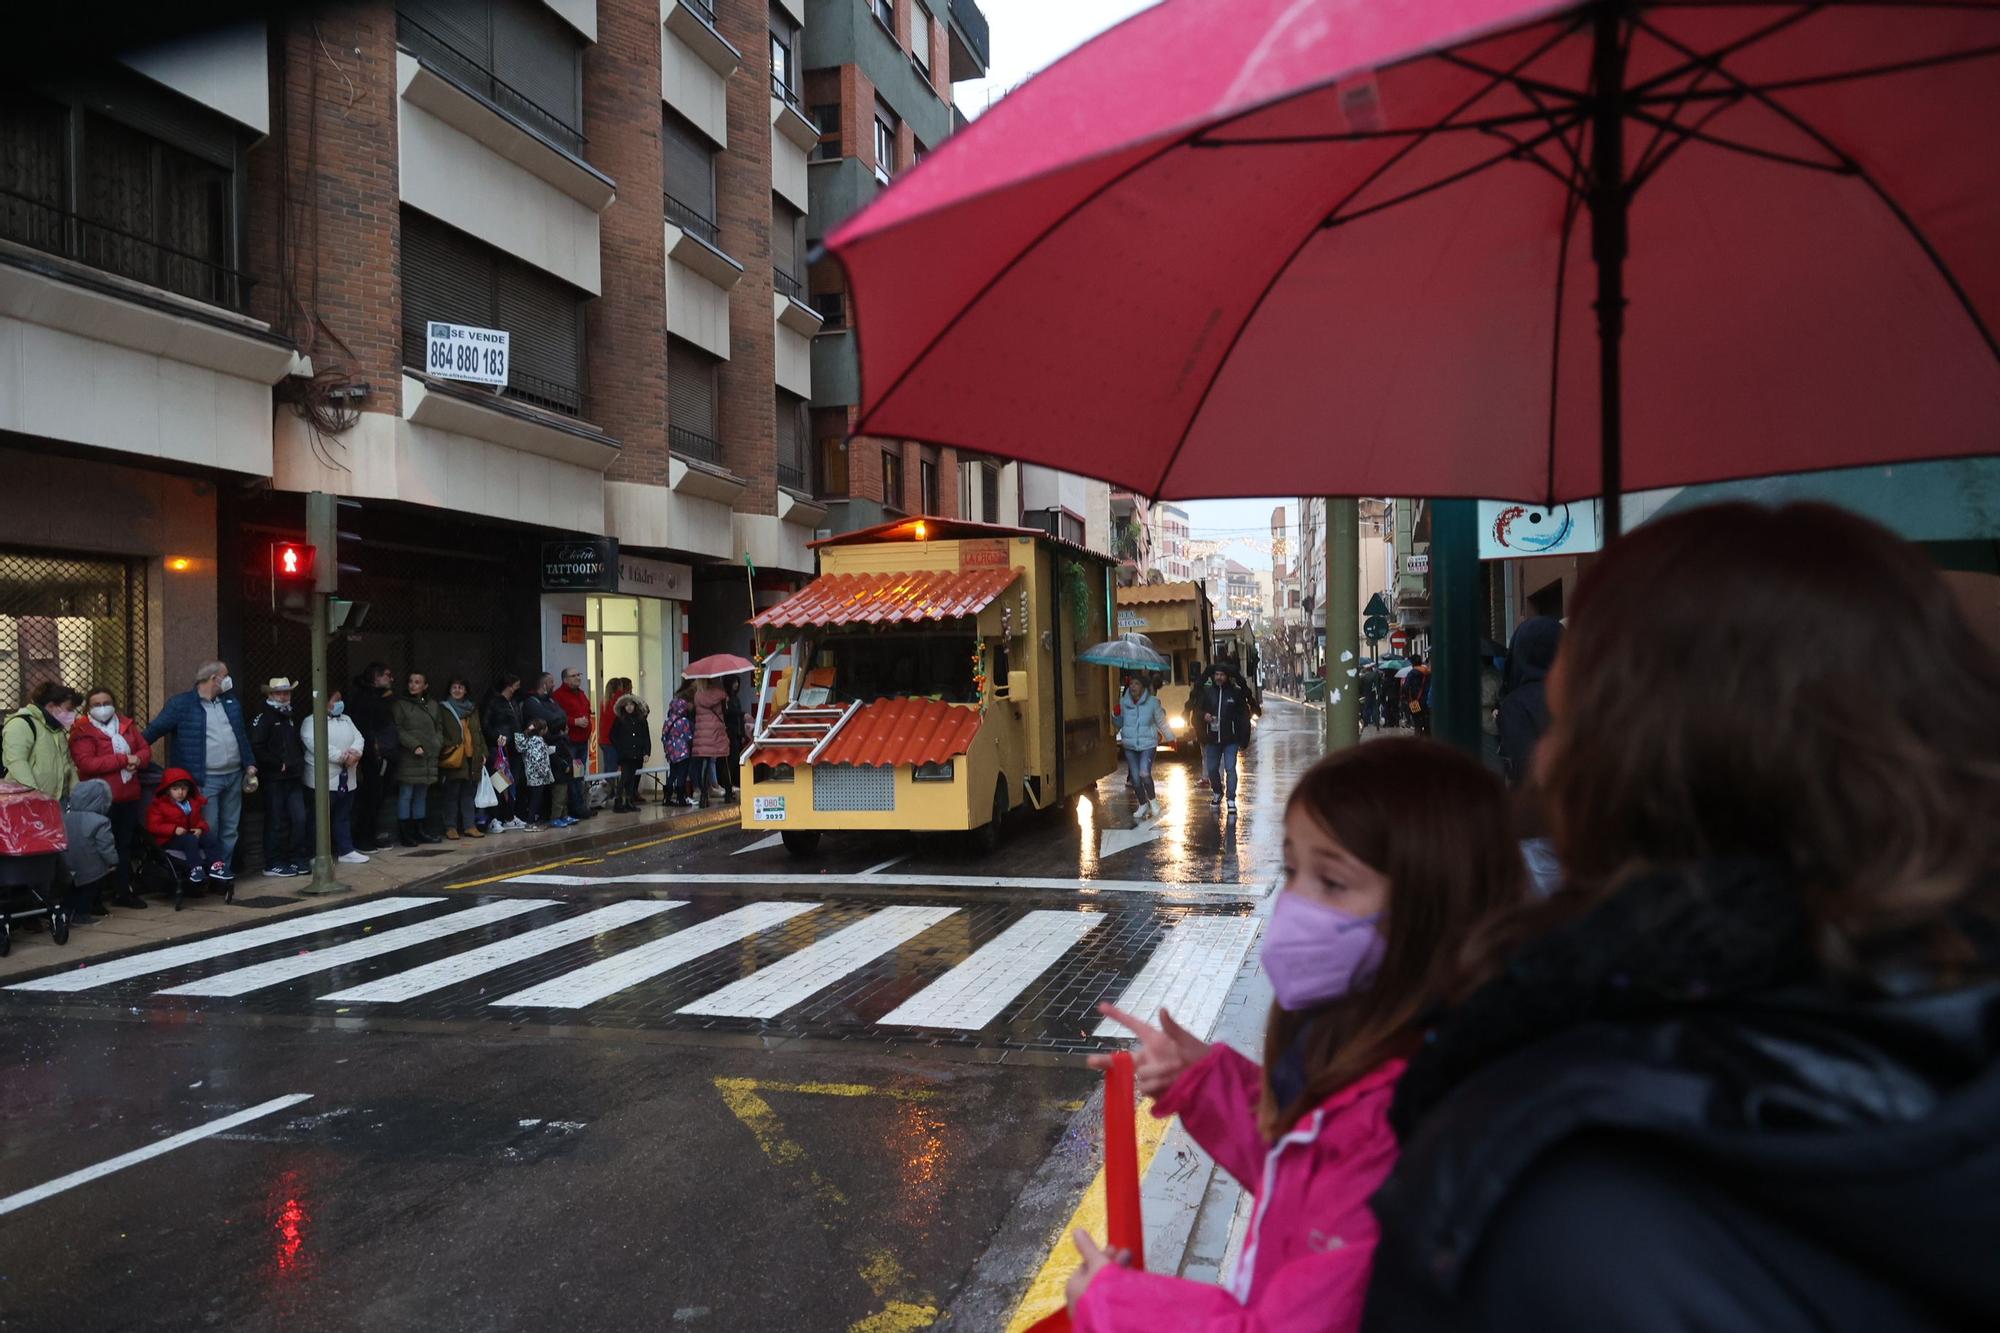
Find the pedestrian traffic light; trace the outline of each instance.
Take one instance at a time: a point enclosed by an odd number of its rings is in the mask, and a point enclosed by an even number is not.
[[[316,547],[309,544],[291,541],[272,542],[271,551],[271,569],[275,584],[303,587],[311,584],[315,576]]]

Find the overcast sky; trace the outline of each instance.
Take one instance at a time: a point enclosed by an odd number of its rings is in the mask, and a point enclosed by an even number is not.
[[[1089,38],[1149,6],[1152,0],[979,0],[990,26],[992,61],[988,79],[954,85],[954,99],[969,117],[975,117],[989,104]],[[1271,566],[1268,550],[1270,513],[1275,504],[1285,504],[1290,522],[1296,522],[1296,500],[1189,501],[1190,524],[1194,539],[1232,542],[1225,554],[1249,567],[1263,569]],[[1256,545],[1236,541],[1239,537],[1253,539]]]

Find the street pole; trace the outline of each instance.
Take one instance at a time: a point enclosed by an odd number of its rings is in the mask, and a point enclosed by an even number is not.
[[[311,880],[300,892],[311,896],[343,891],[333,872],[330,803],[330,747],[328,733],[328,678],[329,600],[337,588],[338,568],[336,507],[333,495],[315,490],[307,496],[307,541],[315,550],[315,582],[310,598],[310,638],[313,740],[312,789],[314,840]]]
[[[1324,606],[1327,632],[1323,698],[1327,753],[1359,744],[1359,714],[1355,678],[1359,663],[1359,528],[1358,501],[1353,498],[1327,497],[1325,534],[1326,570]]]
[[[1479,757],[1483,746],[1479,706],[1478,625],[1479,603],[1478,519],[1475,500],[1431,500],[1430,576],[1432,588],[1431,668],[1433,737]]]

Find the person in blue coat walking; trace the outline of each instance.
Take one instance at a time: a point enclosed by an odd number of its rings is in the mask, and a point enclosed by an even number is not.
[[[1160,812],[1152,772],[1156,749],[1169,735],[1165,709],[1143,679],[1134,675],[1129,679],[1119,707],[1119,742],[1125,759],[1133,790],[1141,802],[1134,816],[1141,820],[1157,817]]]
[[[196,673],[193,688],[170,697],[143,734],[149,743],[172,737],[171,763],[187,772],[207,802],[208,817],[221,847],[225,875],[232,873],[246,782],[254,782],[257,773],[251,742],[225,661],[215,660],[203,663]]]

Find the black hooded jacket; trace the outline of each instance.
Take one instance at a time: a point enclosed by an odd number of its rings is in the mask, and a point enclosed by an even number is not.
[[[1524,782],[1532,772],[1534,749],[1550,723],[1545,682],[1554,662],[1561,635],[1561,623],[1552,617],[1533,617],[1523,622],[1515,631],[1503,678],[1498,721],[1499,751],[1511,782]]]
[[[1795,1333],[2000,1329],[2000,981],[1927,990],[1907,968],[1897,984],[1860,990],[1825,977],[1806,944],[1811,928],[1781,873],[1766,866],[1730,866],[1642,881],[1534,943],[1436,1030],[1401,1082],[1393,1115],[1405,1151],[1373,1205],[1383,1227],[1364,1326],[1370,1333],[1534,1329],[1541,1333]],[[1968,928],[1992,977],[2000,946],[1988,925]]]

